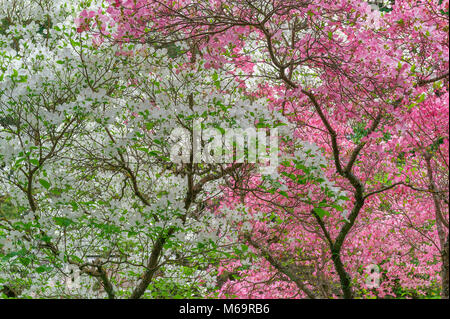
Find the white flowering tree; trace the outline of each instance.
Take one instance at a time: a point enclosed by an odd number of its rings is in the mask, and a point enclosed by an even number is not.
[[[202,128],[249,127],[261,118],[273,123],[280,120],[253,106],[266,103],[265,99],[247,96],[227,73],[205,68],[202,61],[195,62],[195,52],[189,45],[166,48],[134,45],[127,48],[138,54],[124,56],[116,45],[98,44],[87,36],[76,32],[73,20],[83,8],[96,3],[52,0],[2,1],[0,12],[0,287],[4,297],[90,297],[129,298],[178,296],[182,297],[205,296],[217,283],[217,261],[230,253],[235,240],[228,221],[239,217],[214,214],[214,210],[223,195],[224,184],[238,180],[255,169],[253,164],[194,163],[191,156],[187,162],[177,164],[170,160],[173,128],[182,128],[192,133],[194,120],[202,120]]]

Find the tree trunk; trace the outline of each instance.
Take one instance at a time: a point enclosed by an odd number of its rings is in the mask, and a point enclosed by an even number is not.
[[[441,296],[444,300],[449,298],[449,245],[448,234],[446,238],[444,226],[448,228],[448,222],[446,226],[445,220],[442,214],[441,203],[439,198],[437,194],[437,188],[434,181],[432,168],[431,163],[431,155],[425,152],[424,156],[426,164],[429,185],[428,186],[432,194],[434,204],[435,212],[435,218],[438,235],[440,243],[442,265],[441,266]]]
[[[442,299],[449,299],[449,238],[448,236],[442,252],[442,290],[441,295]]]

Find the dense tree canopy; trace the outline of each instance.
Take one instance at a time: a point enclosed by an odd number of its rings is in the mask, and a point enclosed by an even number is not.
[[[378,1],[378,6],[362,0],[211,0],[13,0],[0,2],[0,292],[3,297],[36,298],[448,298],[449,272],[449,95],[449,0],[412,0]],[[251,127],[258,136],[257,154],[252,154]],[[221,135],[231,151],[211,142]],[[248,138],[240,161],[238,142]],[[238,132],[235,140],[225,140],[228,131]],[[270,159],[276,170],[263,170]],[[197,147],[207,149],[197,158]],[[231,153],[231,161],[219,160]]]

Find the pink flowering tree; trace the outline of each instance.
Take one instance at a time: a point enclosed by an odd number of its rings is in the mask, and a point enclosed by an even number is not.
[[[82,10],[73,23],[79,37],[90,39],[86,49],[111,51],[126,78],[125,82],[119,80],[103,95],[110,105],[120,105],[123,112],[113,131],[105,124],[99,132],[116,151],[113,156],[99,155],[102,143],[97,139],[95,152],[77,148],[77,155],[90,163],[92,155],[125,181],[121,194],[130,200],[131,208],[153,211],[142,226],[151,225],[149,233],[140,227],[140,235],[150,237],[143,263],[133,262],[140,274],[130,292],[106,283],[118,281],[117,276],[97,276],[112,296],[117,291],[132,297],[150,296],[148,289],[158,284],[157,277],[167,273],[178,274],[167,263],[179,270],[201,262],[197,274],[208,274],[208,280],[202,281],[200,275],[187,277],[202,287],[204,296],[249,298],[350,298],[441,296],[448,299],[448,179],[449,1],[386,1],[381,8],[360,0],[327,1],[293,0],[222,1],[186,0],[106,0]],[[169,132],[178,125],[193,133],[192,121],[200,119],[203,126],[222,131],[229,127],[253,126],[279,130],[278,168],[271,174],[261,174],[253,163],[203,164],[195,163],[191,152],[188,163],[176,164],[168,162]],[[182,250],[183,239],[199,231],[215,234],[216,241],[191,242]],[[96,92],[102,75],[83,74],[88,87]],[[165,190],[146,183],[163,178]],[[167,216],[168,210],[175,216],[176,224]],[[136,67],[136,72],[123,71],[128,66]],[[217,281],[211,286],[211,275]],[[144,173],[150,166],[152,174]],[[162,196],[165,206],[160,208]]]

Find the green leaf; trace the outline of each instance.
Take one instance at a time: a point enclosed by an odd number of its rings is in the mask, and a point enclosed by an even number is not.
[[[49,189],[51,185],[49,182],[43,179],[39,179],[39,182],[44,188]]]
[[[424,101],[425,99],[425,95],[423,92],[418,98],[417,103],[420,103]]]
[[[320,217],[323,218],[325,215],[330,216],[330,213],[327,211],[319,207],[315,208],[314,209],[315,213]]]
[[[217,72],[214,72],[214,74],[212,76],[213,81],[217,81],[218,80],[218,76]]]
[[[212,76],[213,82],[214,80],[214,84],[218,90],[219,88],[220,90],[220,81],[218,79],[218,75],[216,71]]]
[[[404,20],[402,19],[401,19],[397,21],[398,24],[403,27],[405,24]]]
[[[338,211],[342,211],[341,212],[344,210],[343,207],[340,206],[335,204],[333,204],[330,206],[334,208]]]
[[[332,40],[333,38],[333,32],[332,31],[328,31],[328,36],[329,40]]]
[[[62,190],[57,188],[54,188],[50,189],[50,192],[55,195],[61,195],[62,191]]]
[[[19,261],[22,265],[26,267],[27,266],[31,263],[31,259],[27,257],[21,257],[20,256]]]
[[[69,257],[73,260],[80,263],[83,262],[82,259],[75,255],[70,255]]]
[[[289,198],[288,193],[284,191],[279,191],[279,194],[287,198]]]
[[[55,223],[59,226],[66,227],[74,223],[71,219],[64,217],[54,217],[54,219]]]
[[[46,265],[41,265],[35,269],[37,273],[41,273],[51,270],[51,267],[50,267]]]

